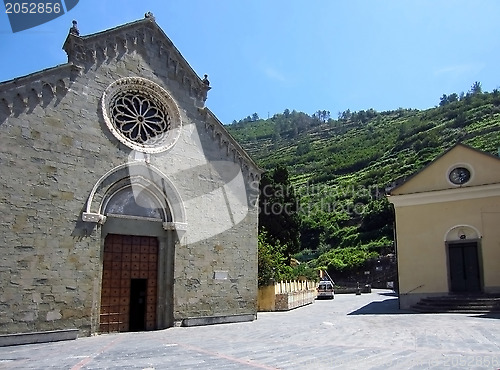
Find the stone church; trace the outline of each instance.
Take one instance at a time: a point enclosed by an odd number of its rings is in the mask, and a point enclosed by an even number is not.
[[[69,59],[66,63],[0,84],[0,249],[0,334],[23,333],[78,329],[79,335],[160,329],[178,325],[196,325],[254,320],[257,312],[257,198],[261,170],[230,135],[205,104],[210,86],[207,76],[200,78],[157,24],[149,12],[143,19],[87,36],[80,35],[75,21],[63,45]]]

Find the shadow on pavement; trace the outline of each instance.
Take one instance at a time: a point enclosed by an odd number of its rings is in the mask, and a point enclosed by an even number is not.
[[[396,293],[378,293],[382,296],[387,296],[392,297],[386,299],[382,301],[378,301],[372,302],[367,305],[360,308],[348,314],[349,315],[374,315],[397,314],[415,314],[415,312],[408,310],[403,310],[399,309],[398,299]]]
[[[500,313],[488,313],[490,314],[485,314],[473,315],[470,317],[478,318],[495,319],[500,319]]]

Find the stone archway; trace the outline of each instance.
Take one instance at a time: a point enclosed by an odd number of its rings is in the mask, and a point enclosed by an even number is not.
[[[98,222],[101,226],[102,277],[99,286],[99,303],[96,308],[95,317],[100,319],[95,331],[104,332],[118,332],[140,330],[151,330],[165,328],[173,325],[173,286],[175,247],[185,229],[185,214],[182,200],[172,183],[156,169],[143,162],[139,162],[116,167],[101,178],[94,187],[90,195],[82,219],[89,222]]]
[[[135,192],[139,189],[147,189],[159,205],[159,209],[164,210],[164,216],[163,220],[165,229],[174,229],[178,231],[184,231],[186,228],[186,218],[183,200],[174,185],[165,174],[153,166],[143,161],[138,161],[120,165],[112,169],[105,174],[97,181],[92,190],[87,201],[82,217],[82,221],[102,224],[106,223],[105,208],[108,203],[110,198],[118,191],[124,188],[128,185],[132,187],[132,191]],[[171,218],[168,217],[167,210]]]

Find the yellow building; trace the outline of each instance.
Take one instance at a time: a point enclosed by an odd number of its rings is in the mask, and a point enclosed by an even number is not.
[[[400,308],[408,308],[425,297],[465,293],[500,293],[500,158],[477,150],[462,144],[457,144],[407,181],[390,192],[389,201],[395,206],[400,300]]]

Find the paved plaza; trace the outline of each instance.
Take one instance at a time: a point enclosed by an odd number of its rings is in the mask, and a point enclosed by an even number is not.
[[[124,368],[143,369],[371,369],[500,369],[500,316],[449,314],[418,314],[398,310],[397,298],[389,291],[377,290],[370,294],[357,295],[336,295],[334,300],[317,301],[313,304],[287,312],[259,313],[256,321],[243,323],[184,328],[179,327],[158,331],[103,335],[62,342],[4,347],[0,348],[0,369],[45,369],[49,368],[80,369]]]

